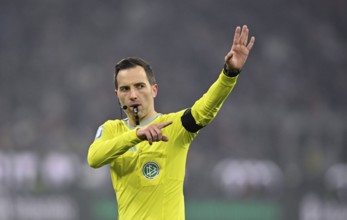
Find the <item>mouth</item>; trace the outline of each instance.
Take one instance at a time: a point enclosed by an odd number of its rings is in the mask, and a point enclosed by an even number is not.
[[[134,105],[130,105],[130,110],[134,112],[139,110],[140,104],[132,104]]]

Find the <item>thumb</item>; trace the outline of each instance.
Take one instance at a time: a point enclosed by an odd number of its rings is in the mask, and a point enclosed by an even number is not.
[[[229,51],[227,55],[225,57],[225,62],[226,62],[232,58],[233,56],[233,52],[231,51]]]
[[[161,141],[168,142],[169,140],[170,139],[166,136],[162,136],[162,137]]]

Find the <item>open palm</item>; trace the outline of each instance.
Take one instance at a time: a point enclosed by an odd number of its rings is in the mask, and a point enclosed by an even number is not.
[[[255,41],[255,37],[253,35],[251,38],[249,42],[248,41],[249,30],[247,26],[243,24],[242,31],[240,26],[236,27],[232,46],[230,50],[225,57],[225,62],[226,64],[228,69],[233,70],[241,70],[243,67],[253,46]]]

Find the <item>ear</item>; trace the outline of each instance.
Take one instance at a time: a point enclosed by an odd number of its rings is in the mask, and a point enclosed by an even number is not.
[[[158,84],[154,84],[152,87],[152,96],[154,99],[157,95],[158,91]]]
[[[117,89],[114,90],[116,98],[118,98],[118,94]]]

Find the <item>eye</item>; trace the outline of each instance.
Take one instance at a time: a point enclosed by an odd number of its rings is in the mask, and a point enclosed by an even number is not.
[[[119,89],[121,92],[125,92],[129,90],[129,87],[120,87]]]
[[[145,87],[145,84],[141,83],[142,84],[137,84],[136,87],[137,89],[141,89]]]

